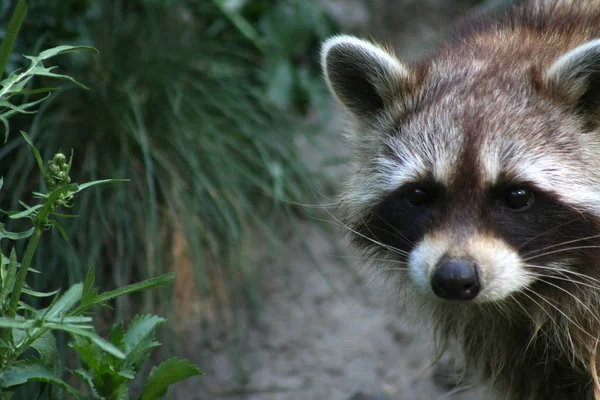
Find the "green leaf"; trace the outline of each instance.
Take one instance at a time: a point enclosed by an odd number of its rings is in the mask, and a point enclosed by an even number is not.
[[[59,293],[60,289],[50,292],[39,292],[32,289],[26,284],[25,284],[22,290],[22,293],[35,297],[40,298],[50,297],[55,295]]]
[[[32,207],[28,207],[26,210],[18,212],[4,212],[9,215],[9,218],[14,219],[18,219],[26,217],[34,213],[39,209],[43,207],[43,204],[39,204]]]
[[[31,79],[35,76],[44,76],[64,80],[68,80],[85,89],[86,87],[71,77],[66,75],[59,74],[52,72],[54,67],[47,68],[43,65],[43,61],[58,55],[82,51],[98,53],[96,49],[86,46],[59,46],[44,51],[37,56],[23,56],[31,61],[30,65],[25,71],[21,72],[17,71],[12,73],[0,82],[0,120],[3,124],[5,129],[5,143],[8,138],[9,130],[9,125],[8,118],[17,113],[33,113],[37,110],[27,110],[45,100],[55,88],[48,88],[28,89],[27,87]],[[17,106],[8,101],[13,96],[27,94],[40,94],[47,93],[47,96],[37,100]]]
[[[84,398],[84,395],[69,385],[58,377],[50,370],[38,359],[32,359],[24,361],[16,362],[7,370],[0,374],[0,392],[12,388],[19,386],[28,382],[35,381],[48,383],[59,387],[66,391],[71,395],[77,398]]]
[[[93,381],[93,376],[86,371],[82,369],[75,370],[70,370],[71,373],[77,377],[88,386],[90,390],[94,400],[103,400],[102,396],[98,392]]]
[[[7,271],[6,277],[3,281],[2,289],[0,292],[0,304],[4,304],[5,301],[8,296],[13,290],[15,282],[18,265],[16,257],[16,252],[14,246],[11,250]],[[2,229],[2,224],[0,224],[0,232]]]
[[[60,223],[54,220],[50,220],[52,221],[49,221],[52,227],[56,228],[59,232],[64,240],[68,242],[68,237],[64,229]]]
[[[186,360],[180,360],[176,358],[172,358],[153,368],[142,390],[140,400],[149,400],[160,399],[167,394],[168,389],[171,385],[189,377],[203,375],[198,368]]]
[[[63,330],[72,334],[73,335],[77,335],[85,337],[91,340],[95,344],[103,350],[116,357],[122,359],[126,358],[125,354],[119,349],[107,341],[102,338],[93,331],[91,330],[81,329],[83,328],[67,324],[49,323],[44,323],[44,327],[57,330]]]
[[[26,58],[44,60],[48,59],[57,55],[80,52],[88,52],[96,54],[100,54],[96,48],[89,46],[74,46],[62,45],[49,49],[45,50],[40,53],[38,57],[28,57]]]
[[[51,366],[56,369],[58,362],[58,349],[56,345],[56,340],[53,333],[50,331],[48,331],[43,334],[31,344],[31,347],[38,351],[41,360],[46,366]]]
[[[41,156],[39,152],[35,146],[34,147],[33,143],[30,138],[24,131],[20,131],[21,134],[27,143],[29,144],[33,151],[38,165],[38,167],[42,175],[46,174],[45,173],[44,164]]]
[[[73,193],[77,193],[89,187],[101,184],[114,183],[120,183],[127,182],[130,180],[128,179],[106,179],[104,180],[100,180],[89,182],[80,185],[79,184],[77,190]]]
[[[79,355],[84,364],[90,369],[91,369],[94,375],[101,375],[102,371],[100,370],[103,356],[100,352],[98,347],[94,346],[92,342],[85,337],[75,336],[73,342],[69,344]]]
[[[101,304],[107,301],[120,296],[158,287],[166,285],[176,278],[177,274],[175,273],[168,273],[159,277],[150,279],[137,283],[119,288],[112,291],[106,292],[93,296],[93,289],[90,294],[75,310],[71,311],[68,315],[74,315],[79,314],[88,308],[95,305]]]
[[[67,185],[61,186],[51,192],[46,198],[44,205],[38,214],[38,220],[45,221],[48,215],[52,212],[56,202],[61,196],[69,192],[74,193],[77,189],[77,184],[69,184]]]
[[[155,329],[166,321],[166,320],[157,316],[156,315],[136,315],[128,326],[123,339],[124,351],[127,356],[126,365],[137,371],[141,366],[149,357],[152,349],[160,345],[160,343],[154,340]]]
[[[12,240],[19,240],[24,239],[29,237],[34,233],[35,229],[34,227],[33,227],[27,231],[23,232],[10,232],[5,229],[5,225],[1,223],[0,224],[0,239],[5,238]]]
[[[73,285],[45,312],[45,319],[65,315],[75,304],[81,300],[82,294],[82,289],[83,285],[80,283]]]
[[[116,346],[122,348],[124,348],[124,340],[125,332],[123,328],[123,324],[124,323],[120,322],[113,325],[109,336],[109,341]]]
[[[92,295],[92,296],[96,296],[98,291],[97,287],[92,294],[91,292],[90,294],[90,290],[95,280],[95,267],[93,264],[89,269],[84,282],[83,288],[83,292],[82,303],[87,301],[88,297]]]
[[[0,327],[4,328],[19,329],[30,329],[36,326],[36,325],[39,322],[35,320],[27,320],[20,318],[22,317],[17,318],[9,317],[0,317]]]
[[[137,346],[143,340],[154,335],[155,329],[166,321],[165,319],[151,314],[145,315],[136,315],[128,326],[123,339],[125,346],[125,350],[128,352]]]

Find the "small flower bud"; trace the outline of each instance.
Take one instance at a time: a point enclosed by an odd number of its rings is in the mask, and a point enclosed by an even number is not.
[[[62,169],[66,162],[66,158],[64,154],[60,153],[56,153],[53,158],[52,163],[56,164],[57,165]]]
[[[61,170],[59,166],[53,163],[50,163],[48,166],[48,173],[52,175],[56,175],[61,172]]]

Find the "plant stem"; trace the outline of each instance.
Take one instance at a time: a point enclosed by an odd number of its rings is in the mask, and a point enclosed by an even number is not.
[[[23,260],[22,261],[15,280],[15,284],[11,296],[9,307],[7,311],[7,316],[14,317],[18,306],[18,302],[24,285],[26,276],[37,247],[41,235],[43,231],[42,226],[37,226],[31,238],[28,243]],[[6,343],[10,342],[11,334],[11,328],[5,328],[2,332],[2,340]],[[3,360],[1,367],[5,367],[7,364],[5,358],[6,352],[9,351],[9,347],[0,350]]]
[[[10,54],[12,51],[16,38],[26,14],[28,9],[27,0],[19,0],[11,17],[5,37],[0,46],[0,78],[1,78],[7,65]]]
[[[43,228],[37,225],[34,233],[27,246],[24,257],[18,270],[14,288],[12,293],[8,312],[11,317],[15,315],[23,286],[24,286],[26,276],[37,247]]]

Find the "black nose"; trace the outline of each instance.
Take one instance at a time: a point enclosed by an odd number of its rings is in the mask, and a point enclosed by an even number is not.
[[[434,292],[437,296],[447,300],[471,300],[475,298],[480,291],[481,287],[478,270],[478,266],[474,262],[466,260],[450,260],[440,263],[431,278],[431,285]]]

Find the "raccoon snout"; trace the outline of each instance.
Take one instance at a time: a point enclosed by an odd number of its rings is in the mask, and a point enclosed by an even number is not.
[[[473,300],[479,293],[482,285],[481,284],[479,269],[478,265],[472,261],[468,260],[445,260],[440,263],[431,277],[431,285],[434,292],[438,297],[448,300]]]

